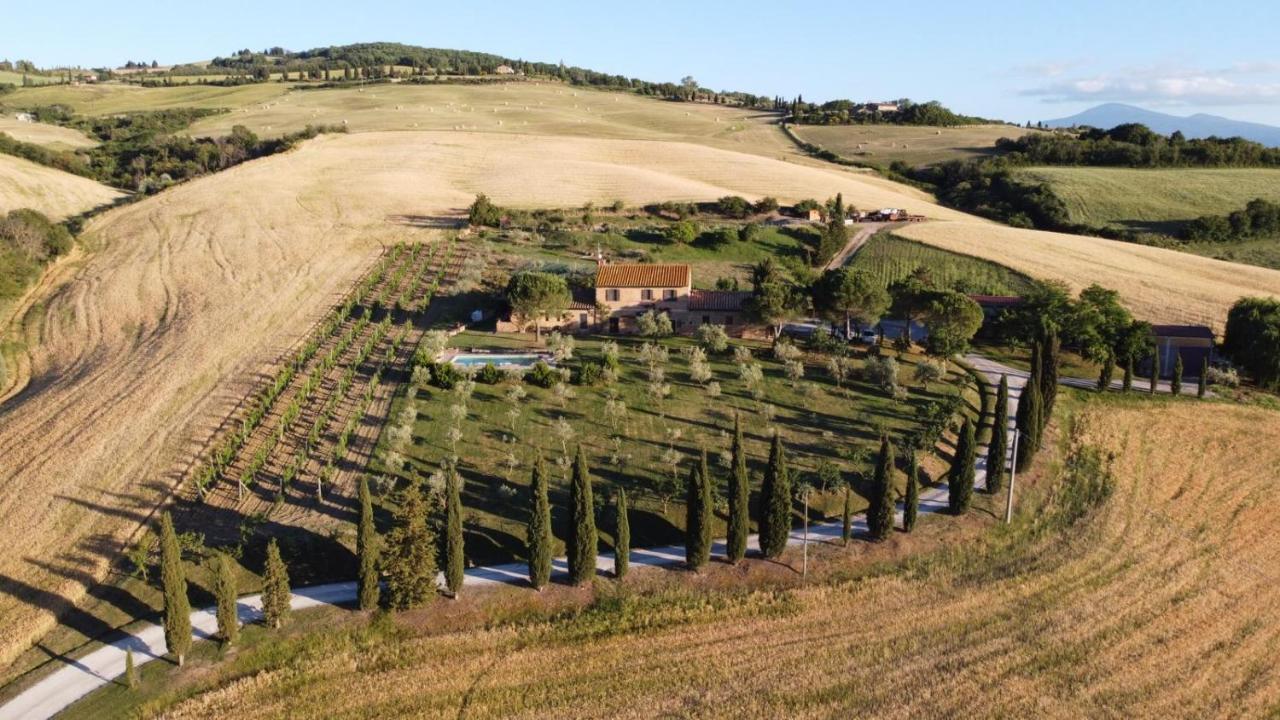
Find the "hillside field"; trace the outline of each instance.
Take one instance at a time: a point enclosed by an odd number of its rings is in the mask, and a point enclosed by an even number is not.
[[[820,146],[850,160],[886,168],[894,161],[902,161],[911,166],[930,165],[949,160],[973,158],[993,153],[995,141],[1001,138],[1015,138],[1034,131],[1011,125],[980,125],[949,127],[908,126],[887,124],[869,125],[791,125],[792,131],[804,141]]]
[[[1063,278],[1077,287],[1096,281],[1121,290],[1132,307],[1149,320],[1206,319],[1218,326],[1236,297],[1280,289],[1280,274],[1118,243],[1003,228],[936,205],[924,194],[864,172],[852,172],[776,150],[786,138],[766,123],[735,132],[732,110],[570,89],[562,86],[520,86],[521,92],[546,94],[548,106],[497,105],[501,88],[376,86],[326,96],[276,83],[233,88],[189,87],[148,89],[110,85],[21,89],[5,102],[67,102],[90,114],[191,105],[238,108],[243,121],[294,126],[311,122],[307,102],[348,111],[352,134],[319,136],[295,149],[192,181],[96,217],[85,229],[86,260],[56,267],[10,330],[24,349],[0,398],[0,541],[23,550],[0,557],[8,590],[0,599],[0,660],[11,658],[53,626],[55,613],[82,599],[161,501],[168,497],[220,422],[274,368],[278,359],[391,242],[431,242],[454,225],[478,192],[506,206],[560,208],[621,201],[632,206],[664,200],[711,200],[730,194],[793,201],[842,195],[857,207],[901,207],[932,219],[903,229],[902,236],[1009,266],[1033,278]],[[397,103],[410,109],[419,94],[439,100],[436,115],[456,96],[457,122],[478,130],[391,128]],[[529,124],[529,134],[507,132],[506,114]],[[207,122],[232,122],[235,111]],[[372,97],[393,90],[403,97]]]
[[[22,207],[38,210],[56,221],[111,202],[123,194],[119,191],[86,178],[36,164],[10,155],[0,154],[0,214]]]
[[[1274,411],[1222,404],[1091,397],[1078,412],[1068,452],[1072,469],[1007,527],[952,549],[885,563],[873,572],[796,587],[733,591],[712,587],[647,595],[615,591],[588,610],[549,621],[512,620],[483,630],[437,631],[449,614],[446,602],[401,623],[359,621],[253,647],[162,695],[150,690],[148,711],[175,718],[254,717],[419,717],[464,714],[469,718],[580,717],[961,717],[1269,717],[1280,711],[1280,675],[1274,663],[1280,629],[1272,620],[1280,598],[1276,567],[1264,560],[1280,550],[1280,539],[1267,498],[1279,491],[1280,419]],[[113,688],[70,713],[88,717],[130,697]],[[155,677],[173,677],[169,668],[158,668]]]
[[[1230,306],[1242,296],[1280,296],[1280,271],[1214,260],[1182,252],[1095,237],[1021,229],[974,221],[912,224],[897,231],[902,237],[1000,264],[1035,279],[1062,281],[1075,292],[1093,283],[1120,291],[1122,302],[1140,318],[1156,323],[1204,324],[1222,332]]]
[[[40,145],[57,150],[74,150],[92,147],[98,142],[76,130],[46,123],[20,122],[15,118],[13,113],[0,114],[0,131],[19,141]]]
[[[621,199],[632,205],[661,200],[711,200],[730,193],[756,198],[769,193],[784,201],[843,193],[850,202],[904,207],[945,217],[964,217],[929,204],[923,196],[880,179],[682,143],[459,132],[392,132],[323,136],[289,152],[193,181],[95,218],[85,230],[90,259],[50,280],[46,296],[18,320],[26,351],[0,412],[0,507],[9,520],[0,532],[0,541],[21,542],[25,551],[0,557],[0,571],[20,588],[0,597],[0,615],[17,619],[2,627],[0,657],[10,657],[53,625],[54,597],[78,600],[121,551],[131,534],[173,487],[216,425],[272,364],[369,264],[382,243],[428,239],[453,222],[479,191],[512,206],[563,207]]]
[[[1071,221],[1090,225],[1165,232],[1170,230],[1170,221],[1183,221],[1209,214],[1225,214],[1238,209],[1257,197],[1280,203],[1280,169],[1205,168],[1151,169],[1077,167],[1038,167],[1018,171],[1025,179],[1048,183],[1067,205]]]

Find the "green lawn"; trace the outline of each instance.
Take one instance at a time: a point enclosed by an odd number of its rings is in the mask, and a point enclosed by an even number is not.
[[[887,167],[894,161],[902,161],[912,166],[929,165],[956,159],[966,159],[993,154],[996,141],[1002,138],[1017,138],[1037,131],[1009,125],[979,125],[952,127],[909,126],[882,124],[878,125],[847,125],[831,126],[797,125],[791,126],[794,133],[803,140],[831,151],[845,158],[872,165]]]
[[[700,447],[706,447],[719,486],[725,483],[734,410],[742,412],[756,488],[767,458],[770,434],[776,429],[784,436],[794,474],[815,481],[819,463],[831,463],[863,490],[882,430],[897,439],[917,427],[916,408],[955,390],[967,377],[956,367],[946,381],[927,389],[911,385],[906,400],[897,401],[859,379],[838,390],[821,364],[809,364],[799,383],[785,377],[783,364],[771,358],[767,346],[752,346],[764,373],[764,396],[757,402],[746,389],[731,354],[711,357],[713,373],[722,393],[717,397],[689,379],[688,364],[680,352],[694,345],[688,338],[662,340],[671,353],[664,372],[671,394],[661,402],[648,395],[648,371],[637,355],[641,340],[621,337],[621,375],[612,387],[570,386],[577,397],[560,402],[552,391],[523,384],[528,397],[514,402],[506,397],[510,385],[476,384],[473,395],[463,404],[457,392],[428,387],[412,390],[417,416],[406,470],[400,476],[432,477],[444,459],[456,452],[464,479],[468,561],[481,564],[523,557],[528,484],[532,459],[541,451],[556,476],[552,485],[557,534],[563,535],[567,476],[566,456],[583,442],[596,480],[598,505],[608,504],[613,488],[625,486],[631,498],[632,542],[637,547],[682,543],[685,511],[678,492]],[[454,347],[509,350],[533,347],[531,339],[466,331],[453,339]],[[810,503],[814,517],[838,515],[843,495],[831,492],[814,494]],[[599,360],[604,337],[582,337],[570,363]],[[626,405],[626,418],[614,423],[604,409],[611,391]],[[899,375],[908,386],[917,356],[902,361]],[[612,540],[612,522],[601,522],[602,536]],[[390,416],[396,418],[408,400],[399,398]],[[724,506],[718,513],[716,533],[723,535]],[[453,447],[448,434],[455,425],[461,433]],[[459,418],[454,406],[465,407],[465,418]],[[508,414],[513,407],[519,410],[514,423]],[[976,407],[975,394],[965,396]]]
[[[909,276],[919,268],[924,268],[938,285],[978,294],[1011,295],[1023,294],[1033,286],[1033,280],[1008,268],[988,261],[943,250],[885,233],[881,233],[872,237],[853,258],[852,265],[868,271],[886,287]]]
[[[736,278],[742,283],[749,278],[751,265],[768,257],[806,262],[806,243],[800,238],[810,231],[804,227],[788,228],[761,226],[759,236],[753,240],[714,244],[709,231],[725,226],[739,227],[741,223],[719,219],[705,219],[699,224],[704,233],[691,244],[672,243],[663,238],[658,230],[667,223],[646,218],[630,219],[609,218],[610,231],[602,232],[568,230],[536,235],[517,231],[486,231],[484,237],[502,248],[503,252],[530,260],[562,264],[587,269],[594,265],[593,258],[598,246],[612,260],[624,262],[686,263],[692,265],[694,287],[713,288],[718,278]]]
[[[1148,169],[1073,167],[1038,167],[1018,171],[1023,178],[1047,183],[1066,204],[1072,221],[1097,226],[1106,226],[1168,233],[1178,222],[1209,214],[1225,214],[1241,208],[1249,201],[1259,197],[1280,203],[1280,169],[1233,168],[1189,169]]]

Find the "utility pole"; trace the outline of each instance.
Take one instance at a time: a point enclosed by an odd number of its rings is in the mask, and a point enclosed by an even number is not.
[[[807,568],[808,544],[809,512],[808,499],[809,491],[807,485],[802,495],[803,499],[804,519],[803,544],[802,582],[807,582]]]
[[[1005,523],[1010,524],[1012,515],[1014,492],[1014,484],[1016,480],[1016,467],[1017,449],[1020,435],[1019,431],[1016,427],[1013,434],[1012,453],[1013,460],[1009,463],[1011,472],[1006,507]]]

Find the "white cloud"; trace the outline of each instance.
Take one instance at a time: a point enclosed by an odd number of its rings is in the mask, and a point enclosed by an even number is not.
[[[1242,62],[1216,70],[1191,69],[1174,67],[1147,67],[1131,68],[1118,72],[1059,79],[1019,91],[1021,95],[1041,98],[1047,102],[1141,102],[1156,105],[1220,105],[1280,104],[1280,63],[1264,62]]]

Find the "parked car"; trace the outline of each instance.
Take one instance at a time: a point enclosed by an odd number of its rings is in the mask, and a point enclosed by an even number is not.
[[[781,329],[781,335],[787,337],[800,340],[810,340],[819,329],[824,329],[828,332],[834,334],[834,328],[828,323],[819,319],[806,319],[784,324]]]
[[[879,334],[874,328],[866,328],[857,333],[856,335],[858,342],[868,345],[876,344],[879,340]]]

